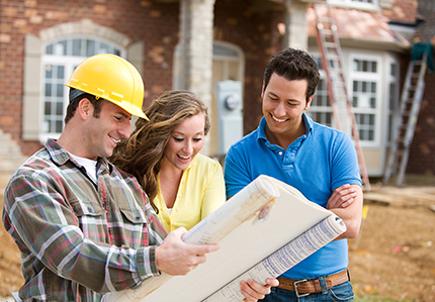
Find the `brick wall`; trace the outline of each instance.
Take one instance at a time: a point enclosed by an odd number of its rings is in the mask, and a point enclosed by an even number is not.
[[[433,155],[435,150],[435,91],[430,83],[435,83],[435,74],[427,74],[425,79],[426,83],[426,87],[424,96],[413,143],[411,145],[409,162],[407,172],[417,174],[428,174],[435,175],[435,156]]]
[[[424,20],[424,22],[420,27],[418,30],[419,35],[421,36],[423,40],[428,41],[430,41],[435,35],[435,1],[431,0],[419,0],[417,10],[420,16],[422,16]]]
[[[407,172],[418,174],[435,174],[435,156],[433,155],[435,150],[435,90],[433,87],[433,83],[435,83],[435,70],[434,72],[426,74],[425,80],[426,86],[421,109],[415,134],[413,143],[410,150],[410,157]],[[418,13],[424,18],[425,22],[418,28],[417,32],[423,41],[429,41],[435,37],[435,2],[432,0],[419,0]]]
[[[172,87],[172,71],[173,51],[178,39],[178,24],[179,8],[178,3],[154,3],[150,1],[126,0],[121,1],[113,0],[75,1],[21,0],[23,1],[0,1],[0,127],[5,133],[9,133],[14,141],[18,142],[23,153],[28,155],[41,146],[38,142],[21,141],[21,127],[23,84],[24,38],[27,33],[38,35],[40,30],[62,23],[73,22],[86,18],[96,23],[113,29],[128,36],[132,42],[143,40],[145,48],[144,61],[144,78],[146,90],[146,102],[164,90]]]
[[[159,2],[147,0],[103,0],[85,1],[23,0],[21,1],[0,1],[0,92],[0,128],[19,144],[23,153],[29,155],[41,146],[37,141],[21,141],[21,130],[23,82],[24,38],[27,33],[38,35],[39,31],[59,24],[78,21],[87,18],[100,25],[108,27],[128,36],[132,42],[144,40],[144,63],[145,101],[147,102],[163,91],[172,87],[172,72],[174,48],[178,42],[179,22],[179,2]],[[246,133],[255,128],[261,115],[261,109],[259,97],[264,66],[272,54],[278,51],[281,40],[277,28],[277,22],[283,19],[283,12],[254,9],[245,1],[218,0],[215,6],[214,26],[215,39],[232,43],[239,46],[245,54],[245,98],[244,127]]]

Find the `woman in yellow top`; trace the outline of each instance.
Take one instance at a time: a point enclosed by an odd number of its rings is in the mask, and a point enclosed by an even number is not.
[[[140,182],[155,208],[162,223],[169,232],[182,226],[188,230],[225,202],[225,188],[222,168],[217,161],[199,153],[203,146],[210,125],[206,106],[192,93],[184,91],[172,91],[161,94],[145,111],[150,121],[139,119],[136,123],[136,128],[128,140],[117,148],[113,161],[118,167],[135,176]]]

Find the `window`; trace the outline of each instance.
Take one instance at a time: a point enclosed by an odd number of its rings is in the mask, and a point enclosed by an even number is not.
[[[310,110],[308,112],[311,117],[316,121],[322,124],[333,127],[332,109],[329,104],[329,101],[327,87],[327,83],[325,78],[326,76],[321,64],[320,55],[314,56],[314,57],[319,67],[320,76],[320,80],[318,85],[317,90],[313,99]]]
[[[380,107],[379,100],[381,77],[379,70],[379,63],[377,58],[353,57],[351,67],[350,80],[352,89],[350,90],[353,109],[358,127],[360,140],[369,143],[373,143],[378,140],[379,135],[376,131],[378,122],[377,119]]]
[[[346,77],[351,89],[348,90],[359,131],[360,139],[364,146],[378,144],[380,139],[379,128],[380,106],[379,102],[381,87],[380,57],[374,56],[355,56],[351,58],[350,74]],[[320,71],[320,81],[310,109],[308,112],[314,120],[325,125],[335,127],[332,109],[329,104],[327,89],[327,83],[325,79],[325,73],[321,68],[320,55],[314,56],[318,64]],[[396,78],[390,80],[394,82]]]
[[[88,57],[100,53],[110,53],[118,55],[123,54],[120,48],[106,42],[94,39],[81,38],[66,39],[58,40],[45,46],[45,51],[42,60],[43,75],[42,84],[43,105],[42,134],[43,140],[49,137],[57,137],[61,132],[63,128],[63,122],[68,102],[68,87],[64,86],[69,77],[78,64]]]

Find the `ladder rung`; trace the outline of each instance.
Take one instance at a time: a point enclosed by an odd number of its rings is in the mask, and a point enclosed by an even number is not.
[[[404,132],[402,131],[406,131],[408,127],[407,126],[406,124],[402,124],[401,126],[400,124],[399,130],[399,134],[402,133]]]
[[[330,48],[337,48],[337,47],[336,43],[330,42],[326,42],[324,43],[325,47]]]
[[[329,17],[321,16],[319,17],[317,18],[319,19],[317,19],[319,23],[333,23],[333,19]]]
[[[323,28],[321,30],[324,35],[332,35],[333,33],[333,31],[331,29]]]

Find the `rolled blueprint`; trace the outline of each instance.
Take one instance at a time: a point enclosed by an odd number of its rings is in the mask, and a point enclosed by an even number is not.
[[[226,202],[226,203],[187,232],[183,238],[185,242],[197,244],[217,243],[221,240],[242,223],[250,219],[257,217],[261,218],[268,208],[272,206],[279,195],[279,191],[276,186],[271,182],[267,176],[261,175],[256,179]],[[174,276],[163,273],[162,275],[145,280],[142,285],[133,290],[127,290],[105,294],[103,302],[132,302],[140,301]]]

